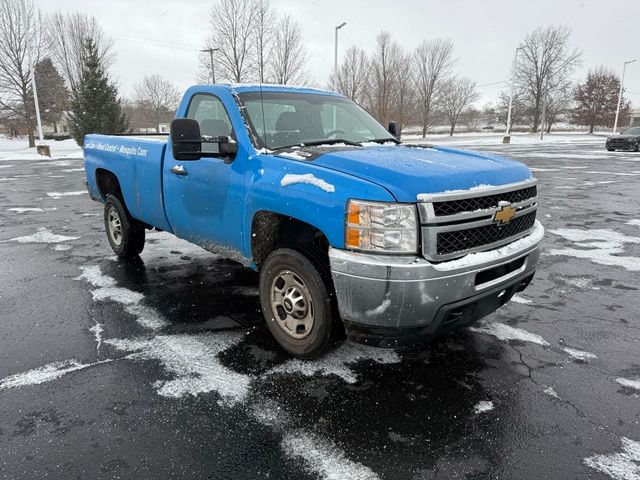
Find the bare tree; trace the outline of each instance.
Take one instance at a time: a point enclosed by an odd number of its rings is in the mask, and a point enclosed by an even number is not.
[[[466,108],[470,106],[479,96],[477,92],[475,83],[469,79],[464,77],[458,78],[454,77],[445,82],[443,86],[442,99],[442,109],[450,124],[450,130],[449,134],[453,135],[460,116]]]
[[[257,9],[254,0],[218,0],[210,12],[210,34],[205,47],[207,49],[214,49],[215,66],[217,75],[230,81],[239,83],[250,79],[254,74],[256,65],[252,57],[255,44],[255,29]],[[208,73],[208,78],[211,78],[210,55],[202,55],[200,59],[202,65]]]
[[[413,65],[411,60],[411,56],[403,53],[399,53],[395,74],[394,87],[391,94],[392,102],[391,119],[396,121],[399,125],[401,131],[412,118],[415,111],[415,82]]]
[[[615,115],[618,104],[618,96],[620,88],[620,79],[616,73],[603,66],[599,66],[589,71],[585,82],[576,86],[574,93],[574,97],[576,104],[573,114],[573,121],[579,125],[589,126],[589,133],[593,133],[595,127],[613,127],[615,120]],[[629,100],[623,95],[620,104],[620,118],[627,118],[631,112],[631,106]]]
[[[355,102],[360,104],[364,103],[367,96],[367,89],[369,85],[369,63],[366,53],[357,47],[353,46],[346,51],[344,59],[337,72],[332,73],[330,80],[330,88],[339,92],[346,96]]]
[[[513,127],[525,125],[531,116],[531,113],[527,106],[523,97],[525,96],[522,92],[516,91],[513,96],[512,105],[511,124]],[[497,117],[497,121],[506,128],[507,126],[508,112],[511,92],[503,90],[499,93],[496,111]]]
[[[74,91],[77,87],[84,62],[85,51],[84,46],[87,40],[91,40],[98,50],[101,64],[107,67],[112,64],[114,56],[112,39],[105,34],[95,18],[79,12],[65,14],[58,12],[50,16],[47,23],[47,40],[49,44],[51,57],[65,79],[69,88]]]
[[[156,128],[156,132],[160,132],[160,123],[172,115],[180,100],[180,94],[174,85],[169,81],[164,79],[158,75],[146,75],[139,84],[135,85],[135,100],[138,105],[149,113],[153,120]]]
[[[383,31],[377,35],[377,42],[376,49],[371,60],[371,85],[369,91],[369,109],[373,116],[383,125],[387,125],[390,120],[393,113],[393,91],[395,87],[396,71],[401,60],[402,54],[401,47],[393,40],[388,32]]]
[[[3,112],[2,117],[20,120],[20,127],[27,130],[30,148],[35,146],[34,131],[35,130],[33,93],[27,54],[28,43],[30,43],[34,56],[33,61],[34,65],[39,62],[42,49],[42,20],[32,1],[27,1],[24,10],[25,20],[21,6],[21,0],[0,0],[0,108]],[[30,26],[29,35],[25,29],[25,24]]]
[[[414,52],[413,59],[415,66],[415,70],[417,101],[417,107],[422,128],[422,136],[425,137],[428,129],[433,123],[433,112],[440,85],[451,73],[452,66],[456,62],[453,58],[453,41],[449,39],[437,39],[430,41],[423,41]]]
[[[275,35],[276,31],[275,27],[276,21],[276,15],[272,8],[269,0],[255,0],[255,60],[258,76],[258,80],[264,84],[267,70],[267,62],[270,57],[274,47]]]
[[[545,28],[540,27],[527,35],[520,47],[521,49],[515,69],[514,74],[519,90],[524,94],[532,111],[531,128],[533,132],[537,131],[541,122],[541,116],[542,104],[545,93],[556,90],[560,85],[567,83],[570,76],[581,61],[582,53],[577,49],[571,49],[569,43],[571,32],[567,26],[549,26]]]
[[[553,124],[556,123],[568,114],[573,101],[573,94],[575,86],[572,82],[569,82],[558,85],[553,91],[549,91],[547,102],[544,127],[547,133],[550,133]]]
[[[288,14],[281,18],[278,23],[275,38],[274,48],[272,57],[271,76],[272,81],[279,84],[306,83],[307,77],[306,67],[307,61],[307,53],[300,24]]]

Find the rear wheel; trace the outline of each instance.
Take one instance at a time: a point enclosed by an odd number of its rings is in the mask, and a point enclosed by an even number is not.
[[[143,251],[145,240],[145,229],[142,223],[132,218],[119,198],[110,194],[107,198],[104,209],[104,216],[105,228],[108,240],[112,249],[118,257],[125,259],[129,259],[137,257]]]
[[[332,333],[332,304],[327,286],[320,272],[308,258],[296,250],[285,248],[277,250],[270,254],[262,266],[260,276],[260,297],[262,310],[269,329],[280,346],[294,356],[307,359],[319,356],[329,347]]]
[[[615,151],[615,149],[611,147],[606,147],[607,151],[612,152],[610,151]]]

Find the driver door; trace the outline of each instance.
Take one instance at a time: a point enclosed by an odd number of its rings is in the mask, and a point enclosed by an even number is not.
[[[169,145],[163,170],[165,204],[168,220],[176,236],[187,240],[209,250],[215,250],[218,246],[229,247],[242,252],[242,235],[241,220],[243,216],[242,208],[244,195],[244,177],[246,158],[246,150],[241,148],[231,163],[225,163],[225,158],[213,157],[205,157],[194,161],[175,160]],[[198,121],[203,137],[216,137],[226,134],[235,140],[234,128],[223,102],[214,94],[195,94],[190,101],[186,117]],[[217,152],[218,144],[203,144],[202,151]]]

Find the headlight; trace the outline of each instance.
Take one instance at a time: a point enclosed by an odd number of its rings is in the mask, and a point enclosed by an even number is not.
[[[347,248],[366,251],[376,251],[392,253],[416,253],[418,249],[418,226],[416,209],[415,205],[392,203],[383,203],[349,200],[347,207],[346,232],[345,236]]]

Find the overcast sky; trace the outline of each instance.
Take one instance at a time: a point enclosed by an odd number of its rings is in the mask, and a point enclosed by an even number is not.
[[[348,23],[340,32],[340,53],[353,44],[370,51],[374,48],[376,34],[385,28],[405,49],[413,49],[421,40],[449,36],[455,41],[456,70],[477,82],[484,103],[495,100],[498,93],[506,84],[481,86],[507,80],[515,48],[527,33],[540,25],[563,24],[572,28],[572,45],[583,50],[583,65],[573,76],[581,81],[591,67],[604,65],[620,73],[624,61],[639,58],[638,62],[628,66],[625,85],[636,108],[640,106],[640,44],[637,33],[640,20],[640,0],[619,0],[615,2],[584,0],[452,0],[444,1],[422,0],[369,1],[325,0],[313,1],[291,0],[271,0],[277,12],[290,13],[301,23],[309,54],[309,71],[317,86],[325,86],[333,66],[334,26],[344,21]],[[198,67],[198,50],[204,43],[209,25],[209,12],[214,2],[203,0],[36,0],[36,4],[46,13],[57,11],[80,11],[95,16],[114,41],[117,56],[112,72],[124,95],[132,95],[133,85],[145,75],[157,73],[170,80],[181,90],[194,83]]]

